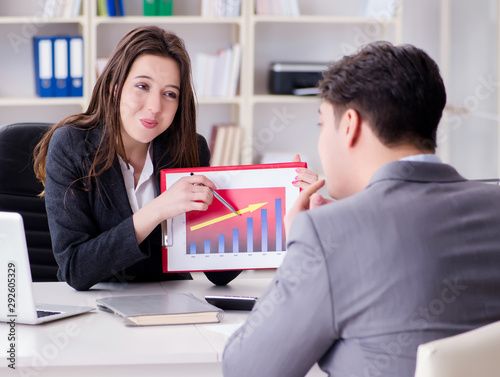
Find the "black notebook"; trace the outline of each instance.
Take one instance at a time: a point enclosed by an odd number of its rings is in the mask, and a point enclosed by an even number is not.
[[[198,298],[191,294],[172,293],[170,294],[131,296],[120,296],[97,299],[96,302],[99,309],[111,312],[124,318],[127,325],[134,326],[160,325],[205,323],[220,322],[224,315],[224,311]]]

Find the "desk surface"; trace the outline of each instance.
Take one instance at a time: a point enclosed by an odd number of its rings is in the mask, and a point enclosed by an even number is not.
[[[9,370],[11,375],[36,376],[119,376],[123,377],[144,375],[151,376],[175,375],[180,376],[222,376],[221,363],[224,346],[231,333],[244,322],[248,313],[243,311],[227,311],[221,323],[211,324],[135,327],[126,327],[122,318],[97,310],[88,313],[36,326],[16,324],[16,372]],[[65,283],[34,283],[36,302],[73,305],[94,306],[97,298],[121,295],[133,295],[181,292],[192,293],[202,299],[209,294],[260,296],[269,283],[274,271],[245,271],[227,286],[213,286],[202,273],[193,273],[193,280],[134,284],[102,283],[85,292],[77,292]],[[0,342],[2,350],[8,350],[7,334],[10,328],[3,322],[0,326]],[[0,360],[0,375],[6,375],[8,367],[7,352],[2,352],[3,356]],[[307,376],[325,376],[316,365]]]

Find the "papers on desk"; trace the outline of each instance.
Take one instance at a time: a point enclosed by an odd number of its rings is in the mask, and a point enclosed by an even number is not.
[[[99,309],[113,313],[124,318],[126,325],[133,326],[184,324],[209,323],[220,322],[224,315],[224,311],[199,299],[192,294],[172,293],[171,294],[130,296],[120,296],[96,299],[96,302]]]

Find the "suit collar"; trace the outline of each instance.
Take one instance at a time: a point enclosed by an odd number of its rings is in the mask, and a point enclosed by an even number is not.
[[[410,161],[394,161],[384,165],[378,170],[375,173],[370,181],[369,187],[377,182],[390,180],[418,182],[448,182],[467,181],[452,166],[441,163],[415,162]]]

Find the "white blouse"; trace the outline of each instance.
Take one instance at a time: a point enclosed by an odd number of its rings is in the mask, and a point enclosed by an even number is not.
[[[118,157],[130,205],[134,213],[156,197],[155,183],[153,173],[154,171],[152,159],[152,144],[150,143],[149,149],[146,158],[145,164],[141,173],[137,186],[134,186],[134,168],[129,164],[128,168],[127,165],[119,155]]]

